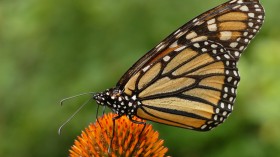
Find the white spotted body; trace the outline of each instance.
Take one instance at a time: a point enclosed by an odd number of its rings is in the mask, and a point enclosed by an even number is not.
[[[126,95],[120,90],[115,88],[110,88],[112,89],[108,89],[103,92],[95,94],[93,97],[99,105],[106,106],[107,106],[113,110],[113,112],[117,113],[119,115],[126,115],[130,118],[131,118],[136,114],[135,112],[139,106],[140,104],[138,100],[137,102],[137,98],[136,95],[135,95],[131,97]]]

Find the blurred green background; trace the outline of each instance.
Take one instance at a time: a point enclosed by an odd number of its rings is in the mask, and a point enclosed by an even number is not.
[[[197,15],[225,1],[226,0],[204,0],[203,3],[196,1],[177,0],[171,1],[155,0],[151,1],[145,0],[117,1],[109,0],[0,0],[0,7],[0,156],[13,157],[22,156],[51,157],[67,156],[68,150],[76,137],[88,123],[95,121],[96,106],[94,102],[89,103],[64,129],[60,137],[57,133],[57,128],[90,96],[85,96],[69,101],[61,108],[58,102],[62,98],[80,93],[91,91],[100,91],[113,86],[127,69],[141,56],[177,28]],[[248,48],[239,63],[241,78],[235,110],[228,120],[224,124],[210,132],[197,132],[158,124],[154,124],[169,149],[169,155],[176,157],[180,156],[201,157],[229,157],[233,156],[248,157],[274,157],[280,154],[280,49],[280,19],[278,14],[280,7],[280,0],[263,1],[263,4],[266,10],[266,19],[263,28]]]

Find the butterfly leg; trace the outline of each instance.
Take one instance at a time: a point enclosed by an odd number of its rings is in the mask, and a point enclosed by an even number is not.
[[[99,107],[99,105],[97,105],[96,115],[96,119],[100,127],[101,127],[98,117]]]
[[[139,141],[142,134],[146,127],[146,122],[138,121],[134,120],[131,115],[130,117],[129,115],[129,120],[136,124],[143,124],[144,125],[138,137],[138,139],[137,144],[138,142]]]
[[[110,144],[108,148],[108,153],[110,153],[111,149],[111,147],[113,140],[115,132],[115,121],[121,117],[122,117],[122,115],[118,115],[118,116],[112,118],[113,122],[113,128],[112,137],[110,141]]]
[[[99,104],[97,107],[96,115],[96,119],[100,127],[101,127],[98,117],[99,109]],[[106,107],[107,106],[103,106],[102,111],[102,118],[104,116]]]

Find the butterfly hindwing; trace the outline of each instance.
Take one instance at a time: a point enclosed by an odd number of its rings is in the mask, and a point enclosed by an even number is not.
[[[232,110],[232,105],[235,100],[237,84],[239,80],[238,70],[234,58],[229,55],[221,45],[210,41],[204,41],[195,43],[189,47],[183,46],[174,50],[157,62],[136,74],[127,84],[126,89],[133,89],[134,93],[138,93],[138,98],[141,102],[141,106],[137,109],[137,116],[141,118],[150,120],[175,126],[198,130],[208,130],[212,128],[225,120]]]

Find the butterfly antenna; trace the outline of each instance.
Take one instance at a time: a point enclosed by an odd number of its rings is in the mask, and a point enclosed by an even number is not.
[[[81,96],[91,94],[93,94],[94,96],[95,92],[86,92],[88,93],[84,93],[72,96],[65,98],[60,101],[60,105],[62,106],[64,102],[70,99]]]
[[[92,98],[89,99],[80,106],[67,120],[60,126],[58,130],[58,134],[60,135],[63,127],[78,113],[91,99]]]

